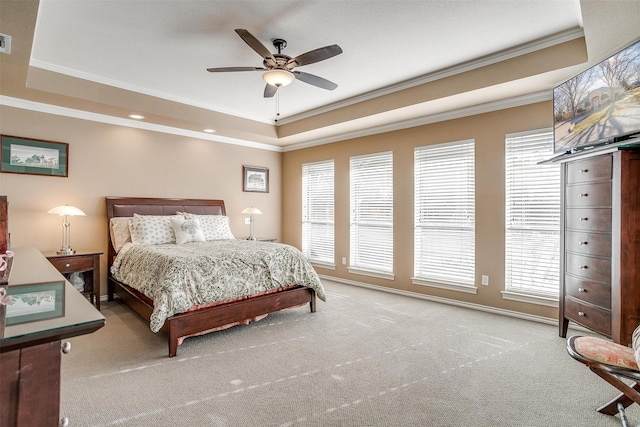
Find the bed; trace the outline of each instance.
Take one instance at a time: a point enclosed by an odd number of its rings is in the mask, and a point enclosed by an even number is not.
[[[223,219],[226,214],[224,200],[106,197],[109,243],[108,252],[108,300],[113,302],[115,295],[156,328],[167,335],[168,341],[169,357],[176,356],[178,347],[185,338],[203,334],[258,320],[273,312],[308,304],[312,313],[316,312],[316,297],[324,298],[324,291],[314,272],[306,271],[304,278],[294,283],[284,283],[285,279],[269,285],[271,289],[262,289],[262,283],[247,287],[244,292],[254,289],[261,290],[253,294],[237,296],[226,300],[200,301],[184,311],[176,313],[168,312],[166,318],[158,318],[158,312],[163,313],[166,297],[154,292],[159,302],[155,303],[146,288],[133,283],[136,276],[126,275],[124,271],[127,256],[147,250],[158,250],[173,254],[173,258],[181,258],[175,255],[178,246],[188,247],[190,252],[195,252],[197,246],[207,246],[217,242],[199,242],[183,244],[135,245],[129,241],[123,244],[121,237],[114,237],[114,223],[128,224],[130,218],[142,219],[172,216],[178,212],[189,217]],[[265,252],[274,250],[281,251],[270,258],[282,258],[284,252],[289,259],[297,249],[288,246],[270,243],[252,242],[231,239],[220,243],[225,246],[249,246],[253,243],[256,247]],[[299,264],[303,270],[313,268],[305,261]],[[143,261],[150,257],[145,254],[138,254]],[[304,286],[299,284],[309,281]],[[127,276],[131,282],[126,283]]]

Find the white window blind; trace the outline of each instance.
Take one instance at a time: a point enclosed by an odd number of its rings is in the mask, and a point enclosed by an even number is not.
[[[560,222],[560,173],[558,165],[538,165],[537,163],[552,156],[553,134],[551,130],[546,130],[506,135],[506,141],[506,272],[505,290],[519,293],[557,297],[559,286],[559,244]]]
[[[335,267],[334,242],[334,160],[302,164],[302,252],[313,263],[325,264],[331,267]]]
[[[384,277],[393,273],[393,158],[392,151],[367,155],[350,157],[350,263],[349,271],[367,274],[379,273]]]
[[[414,278],[414,284],[423,281],[443,283],[461,287],[474,287],[475,271],[475,169],[474,140],[458,141],[415,148],[414,153]]]

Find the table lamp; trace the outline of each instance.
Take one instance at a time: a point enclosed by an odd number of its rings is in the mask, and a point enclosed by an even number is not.
[[[48,213],[63,216],[62,227],[62,248],[56,253],[59,255],[71,255],[76,253],[71,247],[70,242],[70,229],[71,225],[69,219],[70,216],[85,216],[86,214],[78,208],[72,206],[64,205],[55,207],[48,211]]]
[[[246,214],[250,214],[250,236],[246,239],[249,240],[256,240],[256,239],[253,233],[253,226],[254,222],[253,217],[254,214],[262,214],[262,212],[258,209],[253,207],[249,207],[242,210],[241,213]]]

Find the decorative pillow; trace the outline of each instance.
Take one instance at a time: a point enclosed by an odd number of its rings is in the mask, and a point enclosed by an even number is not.
[[[116,253],[118,253],[126,243],[131,242],[131,235],[129,229],[129,223],[132,217],[114,217],[110,219],[110,231],[111,241],[113,246]]]
[[[198,219],[189,219],[171,218],[170,221],[172,225],[176,239],[176,243],[180,245],[191,242],[201,242],[205,241],[205,237],[199,223]]]
[[[229,224],[229,217],[222,215],[200,215],[189,213],[182,213],[186,219],[198,219],[206,240],[208,241],[213,240],[222,240],[235,239],[235,238],[230,229]]]
[[[165,216],[145,215],[134,214],[129,226],[133,244],[147,244],[152,245],[156,244],[175,243],[175,236],[170,219],[185,219],[182,215]]]

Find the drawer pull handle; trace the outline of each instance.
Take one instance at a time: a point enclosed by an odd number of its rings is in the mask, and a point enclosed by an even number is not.
[[[585,288],[580,287],[578,290],[580,293],[585,293],[587,292]]]
[[[587,173],[588,171],[588,169],[582,169],[581,168],[580,173]]]
[[[581,241],[580,240],[579,245],[588,245],[588,242],[586,241]]]
[[[70,264],[68,263],[64,266],[68,268],[69,266],[70,268]]]
[[[586,265],[580,265],[579,267],[581,270],[586,269],[588,269],[588,266]]]
[[[61,349],[62,353],[67,354],[69,354],[71,350],[71,343],[67,341],[62,344]]]
[[[582,217],[581,216],[580,221],[587,221],[588,219],[588,217]]]
[[[580,197],[588,197],[588,193],[582,193],[581,192]]]
[[[583,317],[587,316],[586,315],[584,312],[580,311],[578,312],[578,316]]]

